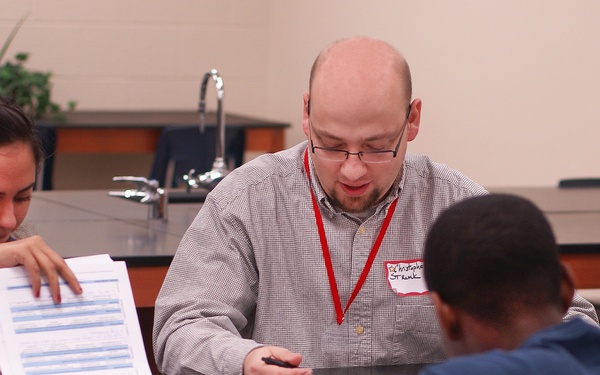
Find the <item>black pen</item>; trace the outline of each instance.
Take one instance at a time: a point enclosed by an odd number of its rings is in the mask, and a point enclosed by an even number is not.
[[[290,364],[290,363],[271,357],[262,357],[262,359],[266,364],[271,365],[275,365],[280,367],[291,368],[295,368],[296,366]]]

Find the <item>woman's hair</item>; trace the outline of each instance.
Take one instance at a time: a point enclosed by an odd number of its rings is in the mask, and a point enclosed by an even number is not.
[[[31,117],[24,113],[11,98],[0,96],[0,146],[4,146],[20,142],[30,145],[32,150],[37,170],[44,156],[43,148],[40,141],[36,133],[34,123]]]

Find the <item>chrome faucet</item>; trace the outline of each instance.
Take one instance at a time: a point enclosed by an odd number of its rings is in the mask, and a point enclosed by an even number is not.
[[[165,190],[159,187],[159,184],[157,180],[149,180],[145,177],[125,176],[115,176],[112,181],[134,182],[138,189],[130,189],[123,191],[110,191],[109,196],[119,197],[125,199],[148,205],[148,219],[161,219],[165,221],[167,220],[167,202]]]
[[[225,114],[223,110],[224,87],[222,78],[218,73],[216,69],[212,69],[205,74],[201,84],[199,105],[200,121],[200,130],[203,134],[205,127],[206,99],[205,101],[207,85],[210,78],[214,80],[217,93],[217,118],[216,157],[213,163],[211,171],[201,174],[195,175],[195,169],[191,169],[183,178],[186,182],[186,189],[188,192],[193,188],[205,188],[211,191],[229,172],[225,160]]]

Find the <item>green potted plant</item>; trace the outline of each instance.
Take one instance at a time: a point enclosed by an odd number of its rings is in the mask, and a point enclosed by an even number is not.
[[[7,50],[26,18],[24,15],[14,27],[0,50],[0,95],[12,97],[18,105],[22,107],[25,111],[35,118],[40,118],[48,115],[56,117],[60,117],[61,110],[60,106],[51,100],[51,93],[52,85],[50,81],[52,73],[48,72],[33,71],[29,70],[24,66],[29,56],[27,53],[16,53],[14,62],[7,60],[3,63],[2,62]],[[75,103],[73,102],[69,102],[69,108],[73,110]]]

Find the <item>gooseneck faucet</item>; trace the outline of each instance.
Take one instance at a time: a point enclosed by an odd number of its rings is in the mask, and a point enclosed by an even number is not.
[[[204,75],[201,85],[200,90],[199,110],[200,116],[200,130],[203,134],[205,127],[206,103],[206,93],[208,82],[211,78],[215,83],[217,98],[217,118],[216,157],[213,163],[211,170],[203,174],[195,175],[195,169],[190,170],[188,174],[182,177],[186,182],[186,188],[189,193],[191,188],[205,188],[211,191],[229,172],[225,160],[225,114],[223,110],[224,88],[223,80],[216,69],[212,69]]]

